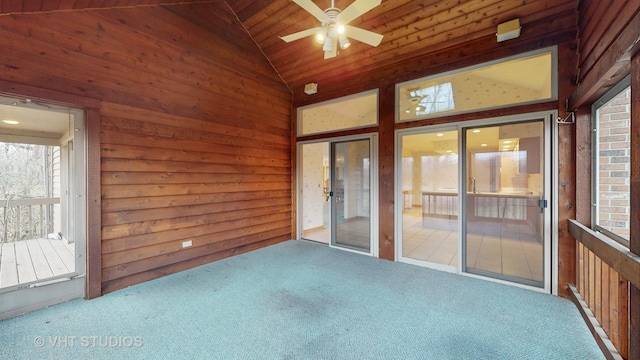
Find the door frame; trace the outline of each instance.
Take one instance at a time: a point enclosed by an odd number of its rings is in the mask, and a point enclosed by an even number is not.
[[[68,125],[67,134],[60,142],[61,172],[60,176],[61,224],[62,228],[69,231],[66,241],[74,241],[74,270],[68,273],[3,288],[0,292],[2,307],[0,307],[0,320],[4,319],[66,301],[85,296],[86,254],[86,244],[88,240],[87,225],[87,153],[86,148],[87,142],[85,110],[69,107],[69,114],[74,116],[74,121]],[[73,143],[73,148],[68,150],[69,143]],[[7,96],[12,99],[16,96]]]
[[[0,95],[9,97],[26,98],[42,102],[84,110],[85,140],[86,194],[84,201],[86,205],[86,234],[85,265],[84,298],[92,299],[103,295],[101,233],[102,229],[101,218],[102,211],[101,204],[101,116],[100,110],[102,105],[99,99],[42,88],[8,81],[0,80]]]
[[[394,204],[395,246],[395,260],[444,271],[454,272],[461,275],[523,288],[545,293],[558,294],[558,216],[557,207],[558,181],[557,177],[558,167],[558,140],[555,136],[557,132],[557,110],[544,111],[489,118],[413,128],[395,130],[395,175]],[[463,272],[463,240],[461,235],[458,239],[458,264],[456,270],[437,264],[429,263],[416,260],[410,261],[402,256],[402,213],[403,209],[402,180],[402,151],[401,142],[402,136],[414,134],[448,131],[455,129],[459,132],[458,141],[458,155],[463,151],[462,133],[465,128],[479,126],[499,125],[510,123],[531,121],[537,119],[544,119],[544,183],[543,187],[546,199],[549,205],[544,215],[544,287],[539,287]],[[462,189],[464,185],[463,177],[465,165],[461,159],[458,163],[458,189]],[[458,195],[458,204],[461,214],[463,207],[463,197]],[[458,227],[458,234],[463,234],[462,223],[459,216]]]
[[[345,251],[368,255],[375,257],[379,257],[379,247],[378,200],[379,196],[378,177],[378,137],[377,133],[368,133],[366,134],[332,137],[313,140],[301,141],[296,143],[296,203],[296,239],[302,239],[303,208],[302,203],[302,190],[303,180],[301,174],[302,164],[301,151],[301,147],[306,144],[321,143],[329,143],[331,156],[331,143],[367,139],[370,141],[370,215],[370,250],[365,252],[339,246],[332,245],[332,240],[329,241],[329,247],[335,248]],[[330,227],[329,232],[333,235],[333,214],[330,212]],[[329,176],[332,180],[331,168],[329,166]]]

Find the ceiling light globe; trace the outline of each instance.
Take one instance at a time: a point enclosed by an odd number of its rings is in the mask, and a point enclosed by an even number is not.
[[[320,33],[317,33],[315,36],[315,41],[319,44],[324,44],[325,38],[324,34]]]
[[[351,44],[349,40],[346,36],[343,35],[339,37],[339,41],[341,49],[345,49],[349,48]]]
[[[340,24],[340,25],[337,26],[337,30],[338,34],[343,34],[345,31],[345,26]]]

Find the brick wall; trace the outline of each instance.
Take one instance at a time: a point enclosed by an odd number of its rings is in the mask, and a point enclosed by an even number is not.
[[[599,157],[598,178],[598,225],[629,240],[629,233],[630,205],[629,201],[630,193],[630,108],[631,90],[628,88],[599,109],[598,116]]]

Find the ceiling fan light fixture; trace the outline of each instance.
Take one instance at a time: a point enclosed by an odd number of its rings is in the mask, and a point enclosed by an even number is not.
[[[334,51],[333,40],[331,37],[326,37],[323,47],[323,51],[327,52],[331,52]]]
[[[345,49],[349,48],[351,44],[349,40],[346,36],[342,35],[339,36],[339,41],[341,49]]]
[[[324,53],[324,59],[329,59],[334,57],[338,54],[339,46],[344,50],[350,46],[350,40],[356,40],[374,47],[378,46],[382,42],[383,35],[364,29],[349,25],[350,22],[371,10],[381,4],[381,0],[355,0],[343,10],[335,7],[335,0],[331,0],[331,7],[323,10],[315,4],[313,0],[290,0],[298,5],[314,17],[320,22],[320,26],[279,37],[284,41],[288,43],[305,37],[309,37],[313,36],[315,41],[322,46]]]

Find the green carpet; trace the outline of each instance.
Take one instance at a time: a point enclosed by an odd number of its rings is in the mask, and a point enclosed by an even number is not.
[[[290,241],[210,264],[118,291],[94,300],[76,300],[0,322],[0,358],[5,359],[544,359],[600,359],[604,358],[573,303],[567,300],[518,288],[355,254],[301,241]]]

